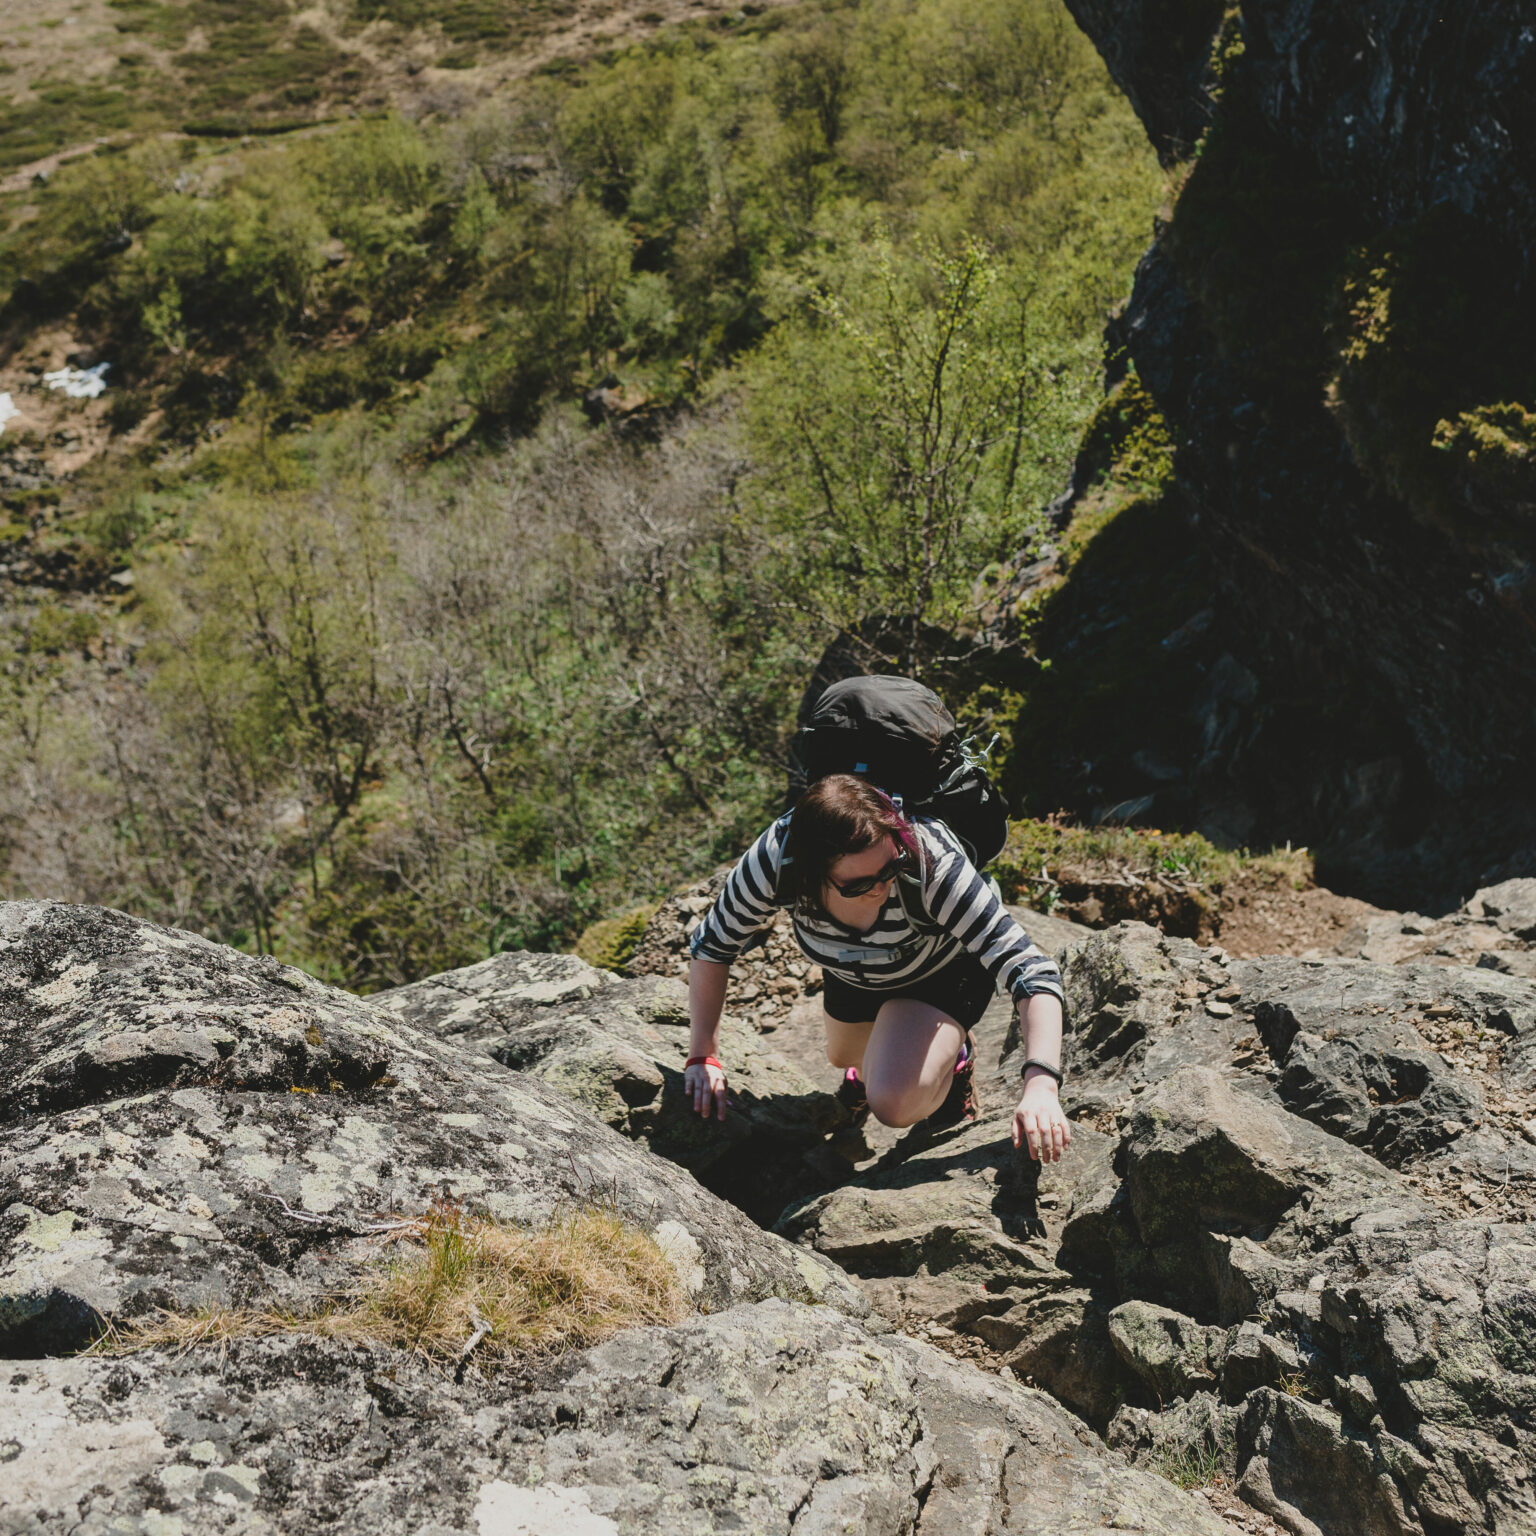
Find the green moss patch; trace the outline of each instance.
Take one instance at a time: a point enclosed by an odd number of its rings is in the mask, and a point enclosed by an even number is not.
[[[655,903],[636,907],[626,913],[596,922],[584,930],[575,947],[575,953],[589,964],[612,971],[622,971],[633,955],[656,909]]]
[[[1173,479],[1175,443],[1172,430],[1132,367],[1106,397],[1089,421],[1079,448],[1080,474],[1085,466],[1089,483],[1096,486],[1111,482],[1122,491],[1153,496],[1167,488]]]
[[[1328,392],[1356,460],[1373,481],[1422,516],[1454,522],[1468,514],[1505,518],[1536,499],[1529,458],[1531,402],[1536,402],[1536,360],[1526,339],[1536,332],[1536,301],[1522,295],[1520,256],[1495,235],[1451,210],[1437,210],[1423,219],[1390,231],[1356,250],[1335,296],[1329,335],[1336,356]]]

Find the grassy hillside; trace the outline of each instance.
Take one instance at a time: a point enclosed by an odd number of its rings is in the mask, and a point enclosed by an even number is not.
[[[732,15],[732,7],[709,0],[442,0],[321,0],[317,5],[288,0],[38,0],[9,22],[0,53],[0,175],[56,154],[127,134],[171,132],[211,138],[274,133],[395,109],[412,114],[454,112],[535,70],[560,71],[601,48],[626,44],[684,16]]]
[[[960,630],[976,617],[985,567],[1026,547],[1095,406],[1103,316],[1124,290],[1163,185],[1132,116],[1058,3],[996,0],[965,8],[871,0],[707,18],[415,117],[387,114],[241,140],[135,130],[8,195],[0,244],[0,383],[21,410],[0,438],[2,488],[0,889],[110,902],[280,953],[358,986],[384,985],[515,943],[552,945],[731,849],[772,807],[792,701],[825,640],[869,615]],[[471,50],[473,69],[520,57],[506,35],[467,36],[488,5],[418,11],[400,2],[331,14],[339,37],[426,37]],[[221,5],[124,7],[149,32],[202,16],[199,46],[219,53]],[[69,361],[110,363],[101,398],[68,402],[41,379]]]

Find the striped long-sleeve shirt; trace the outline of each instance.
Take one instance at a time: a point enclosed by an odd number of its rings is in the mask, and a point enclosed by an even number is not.
[[[1059,967],[1036,947],[1003,905],[995,886],[977,871],[952,833],[940,822],[919,817],[914,823],[921,850],[919,879],[894,883],[874,925],[862,933],[831,919],[794,911],[793,926],[798,946],[809,959],[855,986],[886,992],[933,974],[956,957],[962,947],[978,957],[998,987],[1019,1001],[1039,991],[1063,998]],[[787,814],[764,831],[737,863],[711,909],[690,938],[690,953],[697,958],[729,964],[772,922],[780,904],[774,896],[790,818]]]

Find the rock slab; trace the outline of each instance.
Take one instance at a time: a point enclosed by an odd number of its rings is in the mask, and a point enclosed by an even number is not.
[[[776,1294],[861,1308],[862,1297],[837,1270],[771,1237],[680,1169],[616,1133],[543,1082],[419,1033],[371,1003],[194,937],[101,909],[46,903],[0,903],[0,1079],[8,1084],[6,1138],[0,1157],[0,1350],[15,1355],[77,1348],[102,1327],[171,1307],[183,1310],[256,1298],[302,1307],[378,1256],[369,1228],[392,1213],[419,1214],[438,1199],[453,1199],[503,1219],[542,1224],[564,1206],[606,1200],[660,1240],[698,1304],[719,1307]]]
[[[1159,1476],[1130,1466],[1045,1395],[989,1377],[912,1340],[877,1335],[833,1310],[773,1301],[735,1307],[676,1327],[635,1330],[524,1374],[459,1384],[404,1354],[282,1338],[233,1345],[227,1354],[29,1361],[0,1386],[0,1439],[8,1458],[0,1489],[0,1529],[8,1536],[150,1536],[331,1530],[373,1536],[548,1536],[677,1536],[736,1530],[771,1536],[859,1532],[863,1536],[1142,1532],[1149,1536],[1227,1536],[1235,1529]]]
[[[695,1173],[705,1185],[767,1225],[789,1199],[835,1180],[841,1164],[823,1145],[828,1135],[847,1122],[846,1110],[773,1049],[769,1039],[727,1013],[721,1025],[721,1054],[729,1069],[730,1095],[726,1121],[703,1121],[682,1089],[689,1034],[686,987],[675,979],[652,975],[631,981],[591,967],[573,956],[505,952],[478,964],[379,995],[373,1001],[417,1030],[471,1046],[565,1094],[614,1129]]]

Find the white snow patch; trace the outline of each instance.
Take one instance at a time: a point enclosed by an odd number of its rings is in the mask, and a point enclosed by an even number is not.
[[[499,1480],[481,1486],[474,1515],[479,1536],[620,1536],[616,1522],[592,1511],[587,1489],[569,1489],[550,1484],[535,1488],[521,1487]]]
[[[8,392],[0,392],[0,433],[4,430],[6,424],[20,413],[19,408],[15,405],[12,395]]]
[[[107,388],[105,377],[110,365],[104,361],[86,370],[69,366],[42,374],[43,382],[49,390],[62,391],[70,398],[81,399],[97,398]]]

